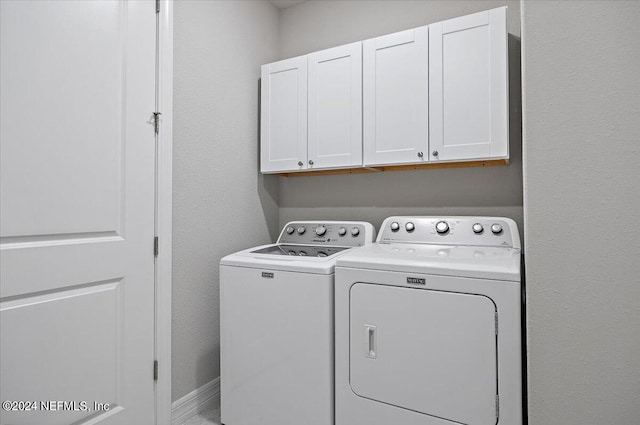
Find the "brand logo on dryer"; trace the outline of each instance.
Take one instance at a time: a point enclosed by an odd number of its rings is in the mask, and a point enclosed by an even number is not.
[[[262,274],[261,274],[263,278],[274,278],[274,273],[272,272],[262,272]]]
[[[421,278],[407,277],[407,282],[408,284],[412,284],[425,285],[426,283],[426,282],[424,278]]]

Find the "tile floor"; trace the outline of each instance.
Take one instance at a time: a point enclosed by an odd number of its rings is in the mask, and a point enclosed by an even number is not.
[[[201,412],[187,420],[183,425],[220,425],[220,408],[221,407],[217,406]]]

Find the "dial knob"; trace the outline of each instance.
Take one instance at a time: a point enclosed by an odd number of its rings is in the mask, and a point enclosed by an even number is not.
[[[307,253],[306,252],[301,250],[298,255],[301,256],[307,256]]]
[[[289,225],[286,229],[287,234],[291,234],[295,231],[294,227],[290,226]]]
[[[359,235],[360,231],[357,227],[353,227],[351,231],[351,235],[354,236],[354,237]]]
[[[391,230],[395,232],[399,230],[400,226],[398,222],[392,222],[390,226]]]
[[[492,233],[497,234],[495,235],[502,233],[503,229],[501,225],[497,223],[493,224],[492,223],[491,229]]]
[[[342,227],[340,227],[338,233],[341,236],[345,236],[347,232],[346,228]]]
[[[407,222],[405,226],[405,227],[408,232],[412,232],[415,228],[415,225],[411,222]]]
[[[316,235],[321,236],[325,234],[326,232],[326,227],[323,225],[319,225],[315,230]]]
[[[439,221],[436,225],[436,229],[437,233],[442,234],[446,234],[449,230],[449,226],[447,222],[445,221]]]
[[[306,229],[305,227],[301,226],[297,228],[297,233],[301,235],[305,233]]]
[[[479,223],[475,223],[474,225],[473,223],[472,229],[474,233],[479,234],[483,232],[483,226]]]

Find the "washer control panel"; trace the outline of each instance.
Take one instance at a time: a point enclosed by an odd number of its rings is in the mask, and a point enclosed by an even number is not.
[[[329,246],[341,246],[354,247],[361,246],[373,242],[375,238],[375,230],[370,223],[350,221],[341,222],[335,221],[308,221],[304,222],[291,222],[286,224],[279,237],[277,243],[282,244],[295,244]]]
[[[387,218],[383,223],[378,236],[377,243],[384,243],[402,242],[407,243],[430,244],[504,247],[520,249],[520,240],[517,225],[512,219],[499,217],[425,217],[397,216]]]

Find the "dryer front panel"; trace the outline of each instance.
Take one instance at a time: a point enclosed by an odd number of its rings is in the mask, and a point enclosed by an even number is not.
[[[496,308],[492,300],[487,296],[365,283],[355,283],[350,291],[350,385],[354,393],[361,397],[427,415],[460,423],[478,425],[494,425],[497,420],[496,403],[497,387]]]

